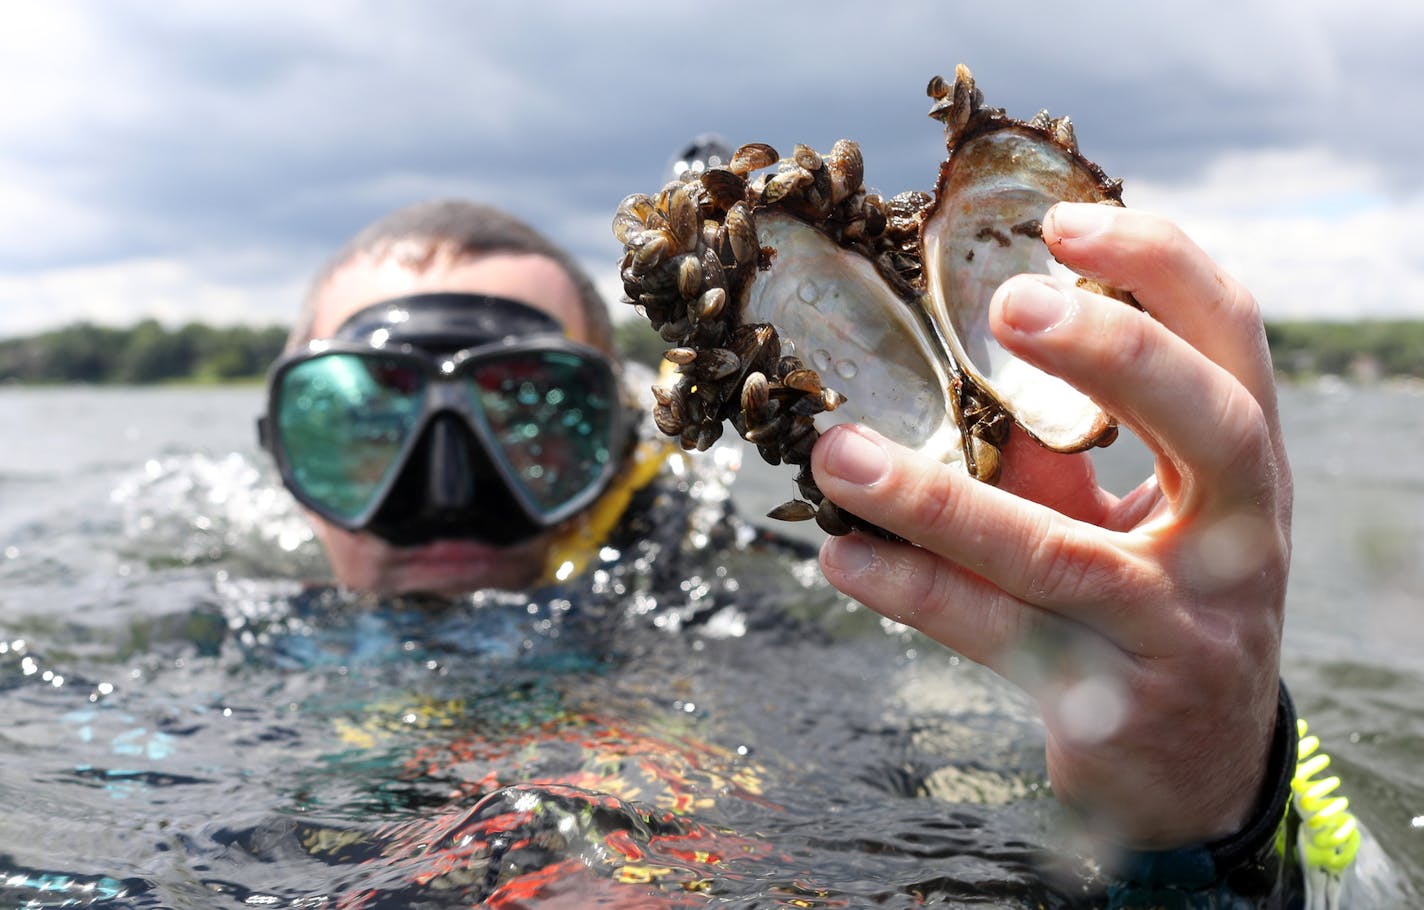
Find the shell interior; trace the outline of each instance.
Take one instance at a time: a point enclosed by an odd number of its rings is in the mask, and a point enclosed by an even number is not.
[[[939,345],[921,311],[894,295],[868,259],[848,254],[820,232],[788,214],[772,210],[756,219],[757,238],[762,247],[776,251],[767,267],[757,271],[746,290],[740,313],[744,323],[769,323],[778,329],[783,354],[796,354],[847,399],[838,409],[816,415],[815,425],[821,432],[838,423],[859,422],[945,463],[963,463],[964,452],[950,380]]]
[[[1041,239],[1041,219],[1057,201],[1101,202],[1104,198],[1098,178],[1066,149],[1022,128],[1008,128],[984,134],[958,145],[942,169],[935,203],[922,229],[927,311],[942,330],[945,341],[957,363],[1035,439],[1054,450],[1068,451],[1091,447],[1112,421],[1092,400],[1068,384],[1011,354],[996,341],[989,328],[989,301],[1005,279],[1024,272],[1058,276],[1064,272]]]

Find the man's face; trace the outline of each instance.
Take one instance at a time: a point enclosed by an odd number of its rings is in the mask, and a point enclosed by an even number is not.
[[[416,272],[390,257],[377,260],[359,258],[336,270],[317,292],[312,337],[329,338],[349,316],[361,309],[384,300],[420,293],[463,292],[514,298],[546,312],[561,323],[572,340],[587,342],[587,329],[578,294],[567,274],[552,260],[540,255],[499,253],[456,260],[440,257]],[[387,594],[421,592],[455,595],[485,588],[520,588],[534,582],[542,572],[553,531],[516,544],[500,547],[464,539],[438,540],[415,546],[395,546],[369,532],[350,532],[308,513],[339,583],[352,589]]]

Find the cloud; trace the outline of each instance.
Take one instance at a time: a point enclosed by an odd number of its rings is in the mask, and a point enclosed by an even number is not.
[[[1392,191],[1389,177],[1327,149],[1317,147],[1232,154],[1219,158],[1193,186],[1130,182],[1125,198],[1133,205],[1154,210],[1174,219],[1226,270],[1251,289],[1268,319],[1357,318],[1362,316],[1424,319],[1424,251],[1417,242],[1417,226],[1424,217],[1424,190],[1403,196]]]
[[[292,319],[309,280],[305,269],[294,269],[290,263],[271,262],[265,254],[243,257],[224,250],[219,262],[212,256],[125,259],[101,264],[60,267],[20,276],[0,274],[0,310],[4,310],[6,330],[13,334],[27,334],[78,321],[122,326],[147,316],[174,325],[196,320],[214,324],[285,324]]]
[[[33,324],[25,307],[78,273],[113,281],[102,293],[115,320],[157,311],[146,270],[170,262],[170,282],[188,275],[194,301],[236,279],[216,279],[217,249],[255,252],[281,280],[252,276],[254,299],[310,269],[362,224],[395,206],[441,195],[472,195],[521,214],[588,263],[611,263],[617,253],[606,224],[622,195],[657,188],[671,151],[704,130],[788,148],[799,140],[824,149],[844,135],[863,145],[869,182],[887,192],[930,185],[942,144],[922,90],[929,76],[967,60],[992,102],[1026,117],[1040,107],[1073,114],[1086,152],[1110,171],[1184,201],[1223,186],[1222,163],[1314,150],[1382,196],[1372,222],[1352,226],[1386,238],[1424,185],[1415,162],[1424,131],[1415,111],[1424,81],[1424,12],[1382,0],[1343,6],[1318,0],[1243,2],[1218,15],[1209,6],[1163,7],[1114,0],[1092,6],[884,4],[872,10],[848,0],[805,5],[728,1],[671,8],[626,2],[595,5],[569,0],[517,7],[438,0],[406,5],[373,2],[100,4],[57,1],[9,7],[0,37],[0,84],[7,85],[0,128],[0,335]],[[1266,169],[1236,189],[1242,201],[1202,221],[1203,230],[1236,244],[1224,255],[1245,256],[1283,177]],[[1329,214],[1277,212],[1308,249],[1330,232]],[[1390,263],[1408,279],[1418,263],[1404,255]],[[1250,260],[1283,271],[1285,264],[1260,252]],[[1286,282],[1273,270],[1260,283]]]

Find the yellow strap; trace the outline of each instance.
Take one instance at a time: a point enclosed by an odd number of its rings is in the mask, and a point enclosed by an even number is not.
[[[618,475],[605,493],[592,506],[569,521],[552,542],[544,570],[544,582],[563,581],[581,572],[622,517],[635,493],[651,482],[660,472],[664,463],[677,449],[669,440],[649,439],[638,442],[622,473]]]

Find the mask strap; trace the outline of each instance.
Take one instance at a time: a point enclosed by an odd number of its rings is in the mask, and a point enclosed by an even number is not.
[[[430,349],[472,347],[506,338],[564,334],[562,325],[549,314],[521,301],[492,295],[448,292],[404,296],[382,301],[359,310],[347,318],[333,335],[333,339],[381,346],[388,342],[403,343]]]

